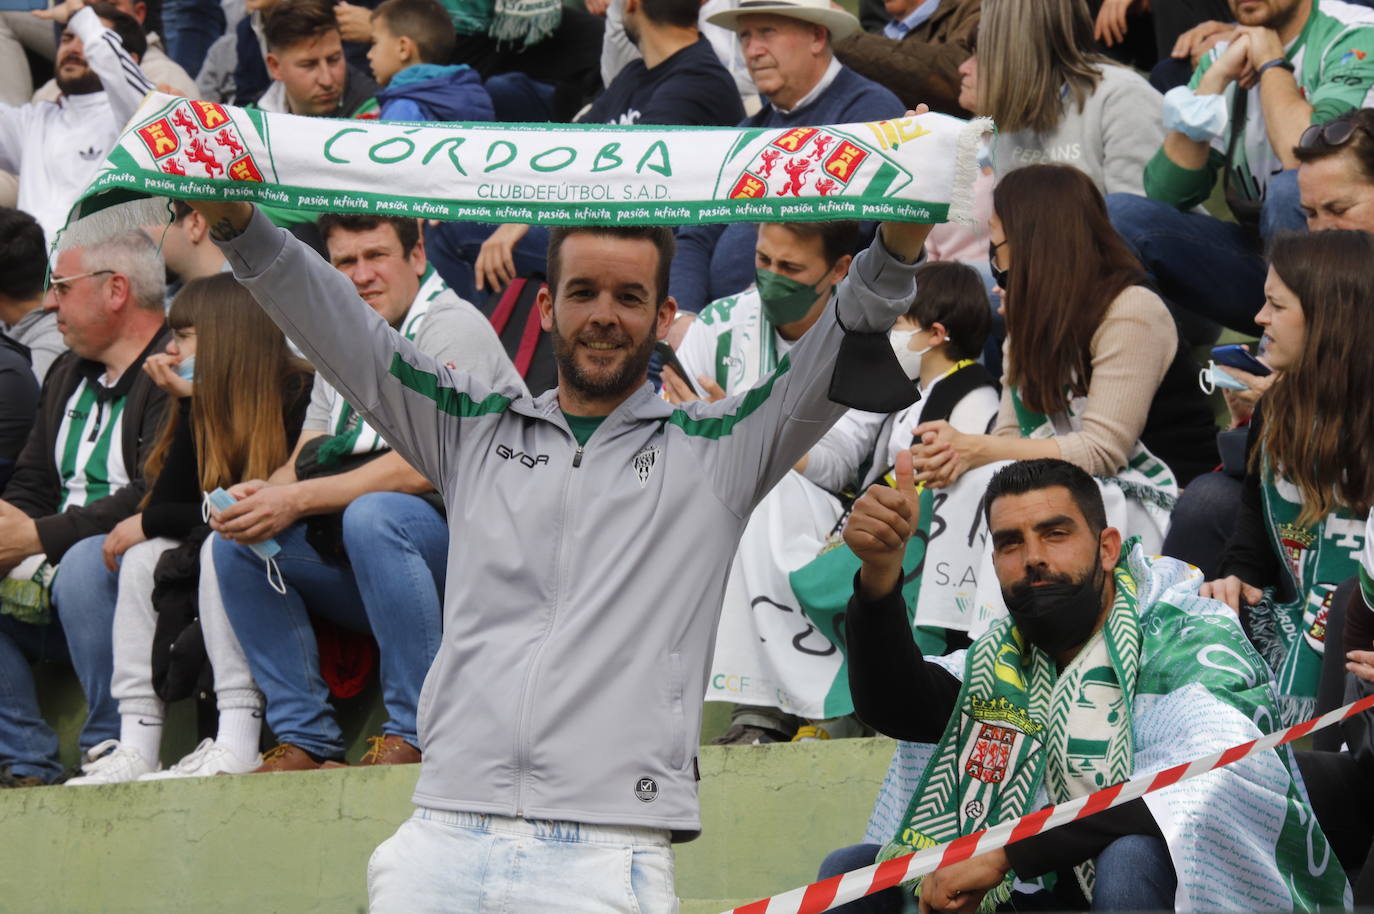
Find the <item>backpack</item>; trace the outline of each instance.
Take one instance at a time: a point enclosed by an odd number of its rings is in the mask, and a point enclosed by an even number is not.
[[[491,298],[483,309],[517,371],[524,380],[531,396],[536,397],[557,385],[557,372],[551,337],[541,328],[540,317],[535,301],[540,290],[547,287],[544,275],[536,272],[514,279],[503,291],[493,306]]]

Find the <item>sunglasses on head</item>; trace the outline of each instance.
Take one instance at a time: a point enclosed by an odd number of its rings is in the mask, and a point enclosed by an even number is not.
[[[1347,118],[1329,121],[1323,124],[1314,124],[1305,129],[1300,138],[1297,148],[1304,149],[1312,149],[1319,146],[1340,147],[1349,142],[1357,130],[1361,129],[1355,121]]]

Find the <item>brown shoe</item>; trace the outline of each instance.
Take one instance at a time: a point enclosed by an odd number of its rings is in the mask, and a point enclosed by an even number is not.
[[[379,737],[369,737],[370,748],[357,765],[361,766],[391,765],[420,763],[421,759],[421,752],[397,735],[387,735]]]
[[[263,755],[263,764],[249,773],[266,773],[303,771],[347,767],[341,763],[334,761],[316,762],[311,756],[298,746],[288,743],[281,743]]]

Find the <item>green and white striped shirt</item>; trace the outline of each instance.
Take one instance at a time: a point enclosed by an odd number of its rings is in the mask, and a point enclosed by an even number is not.
[[[68,399],[55,442],[54,460],[59,472],[61,487],[60,512],[72,507],[86,505],[109,495],[130,482],[128,470],[124,463],[121,439],[124,409],[128,396],[105,398],[100,395],[99,385],[86,377]]]

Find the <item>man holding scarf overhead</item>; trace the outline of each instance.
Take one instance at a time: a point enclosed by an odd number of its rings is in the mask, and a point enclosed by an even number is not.
[[[1278,724],[1270,673],[1225,605],[1197,596],[1200,572],[1175,560],[1150,555],[1107,525],[1100,492],[1090,476],[1064,460],[1044,459],[1013,463],[994,475],[984,500],[998,578],[1009,612],[965,652],[927,662],[913,641],[900,591],[903,551],[919,517],[909,458],[899,454],[896,489],[874,486],[856,505],[844,538],[863,562],[847,617],[851,689],[858,714],[876,728],[902,740],[868,831],[878,857],[888,858],[932,846],[1073,798],[1258,737]],[[866,902],[864,910],[900,910],[901,897],[915,891],[922,911],[989,911],[1010,900],[1015,883],[1055,874],[1055,906],[1116,910],[1305,910],[1349,904],[1349,888],[1317,824],[1288,750],[1282,748],[947,868]]]

